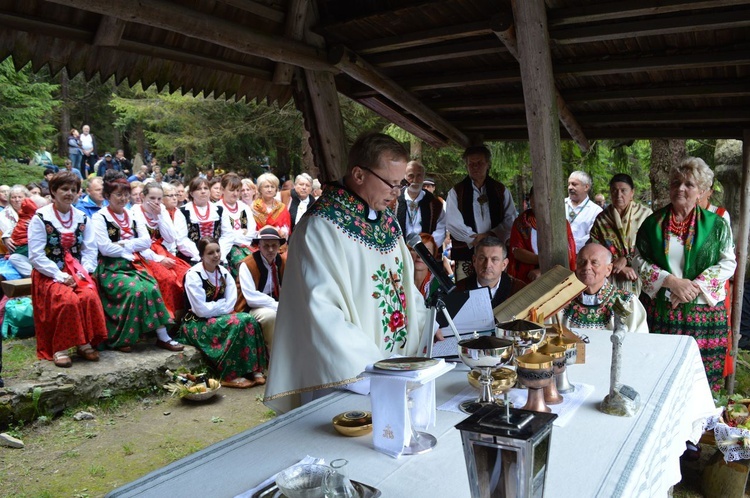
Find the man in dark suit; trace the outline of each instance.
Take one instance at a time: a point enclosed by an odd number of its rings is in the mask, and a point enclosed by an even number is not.
[[[508,264],[507,251],[504,243],[495,236],[486,236],[476,245],[472,261],[475,274],[458,281],[455,288],[460,291],[476,289],[482,287],[490,288],[493,309],[525,286],[523,282],[509,275],[504,271]]]

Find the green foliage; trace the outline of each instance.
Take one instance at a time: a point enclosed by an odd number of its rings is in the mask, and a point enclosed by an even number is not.
[[[290,162],[298,164],[300,159],[302,130],[301,117],[291,103],[281,108],[248,102],[234,102],[187,95],[172,94],[134,87],[128,96],[114,96],[110,103],[116,116],[115,127],[127,133],[133,133],[140,126],[151,149],[158,157],[163,158],[172,155],[186,160],[189,175],[203,169],[213,167],[227,171],[236,171],[242,174],[258,174],[267,156],[274,167],[287,158],[278,151],[287,150]]]
[[[43,145],[51,145],[50,137],[55,134],[55,128],[49,119],[60,102],[53,97],[53,92],[57,91],[57,86],[44,81],[39,81],[31,75],[31,67],[27,66],[17,73],[12,61],[9,57],[0,63],[0,133],[0,157],[13,158],[29,157]]]

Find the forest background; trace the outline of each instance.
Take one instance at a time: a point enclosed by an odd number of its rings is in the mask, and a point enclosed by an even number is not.
[[[267,167],[281,178],[291,178],[303,171],[317,175],[306,140],[302,117],[291,100],[282,107],[264,102],[235,101],[190,94],[170,93],[166,90],[100,80],[98,75],[87,81],[82,73],[70,78],[64,70],[53,76],[45,66],[34,72],[29,65],[18,69],[10,58],[0,62],[0,170],[3,184],[12,181],[15,162],[26,162],[43,145],[52,153],[58,166],[67,155],[67,139],[70,129],[89,125],[96,139],[98,155],[122,148],[130,159],[148,150],[163,165],[174,159],[185,161],[187,177],[210,167],[220,172],[234,171],[244,176],[256,177]],[[635,181],[637,200],[662,206],[667,192],[664,175],[670,163],[686,155],[702,157],[713,169],[715,140],[626,140],[596,140],[585,154],[573,141],[563,140],[561,153],[565,179],[572,171],[582,170],[591,174],[594,184],[590,194],[603,193],[608,200],[608,181],[615,173],[629,173]],[[387,133],[408,146],[414,159],[419,159],[438,185],[438,193],[444,196],[453,185],[467,174],[457,147],[433,148],[351,100],[339,96],[348,144],[364,131],[375,130]],[[492,153],[491,176],[503,182],[510,188],[518,207],[531,186],[531,170],[528,141],[487,143]]]

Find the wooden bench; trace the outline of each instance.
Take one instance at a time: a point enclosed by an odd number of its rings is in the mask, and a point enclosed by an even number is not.
[[[0,282],[4,294],[10,298],[22,296],[26,296],[31,294],[31,278],[23,278],[25,279],[7,280]]]

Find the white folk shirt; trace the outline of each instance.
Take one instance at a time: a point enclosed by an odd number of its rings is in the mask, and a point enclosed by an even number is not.
[[[577,206],[573,206],[571,199],[568,196],[565,201],[566,218],[570,224],[572,233],[576,244],[576,254],[586,244],[589,239],[590,231],[598,214],[602,212],[602,208],[592,201],[589,197]]]
[[[491,220],[489,203],[480,204],[478,198],[486,193],[486,187],[477,188],[472,182],[473,192],[473,208],[476,231],[464,223],[464,219],[458,205],[457,195],[454,188],[449,191],[446,206],[446,219],[447,229],[451,237],[466,243],[469,247],[473,247],[473,236],[482,233],[492,230],[499,239],[505,242],[510,236],[512,225],[518,214],[514,205],[512,197],[508,189],[504,191],[503,205],[505,210],[504,219],[497,227],[491,227]]]
[[[423,233],[421,215],[421,211],[418,205],[425,196],[425,191],[420,189],[419,193],[415,199],[411,199],[411,194],[407,188],[404,192],[404,199],[406,203],[406,209],[405,234],[418,233]],[[439,215],[435,230],[431,234],[436,243],[437,247],[441,248],[445,239],[446,229],[446,219],[445,210],[442,210]],[[416,209],[413,210],[412,203],[416,203]]]
[[[270,295],[272,294],[273,282],[270,265],[263,257],[260,258],[268,271],[268,277],[261,292],[256,287],[255,282],[251,273],[246,264],[241,263],[239,267],[239,279],[241,291],[250,309],[264,308],[268,308],[274,311],[278,310],[278,302]]]
[[[236,204],[237,213],[231,213],[222,199],[213,204],[222,207],[221,234],[219,243],[223,260],[226,260],[233,246],[248,246],[252,244],[253,239],[256,235],[257,229],[256,223],[250,207],[239,199]],[[244,212],[247,219],[247,229],[240,228],[240,216]]]
[[[311,196],[309,194],[306,199],[302,200],[300,198],[297,208],[296,217],[294,223],[298,224],[302,217],[305,213],[309,207],[310,203]]]

